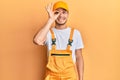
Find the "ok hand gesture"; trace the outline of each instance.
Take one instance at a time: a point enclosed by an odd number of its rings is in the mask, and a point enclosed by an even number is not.
[[[46,9],[48,13],[49,19],[52,19],[50,20],[55,21],[60,14],[57,10],[53,11],[53,3],[52,3],[48,4],[48,6],[46,8]]]

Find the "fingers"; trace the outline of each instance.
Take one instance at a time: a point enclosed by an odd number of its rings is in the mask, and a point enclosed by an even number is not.
[[[55,10],[54,13],[55,15],[59,15],[61,12],[57,10]]]
[[[47,11],[52,11],[53,9],[53,3],[50,3],[45,7]]]
[[[45,7],[48,13],[50,19],[51,17],[54,21],[60,14],[61,13],[57,10],[53,11],[53,3],[50,3]]]
[[[53,9],[53,3],[51,3],[51,12]]]
[[[57,16],[57,17],[61,14],[59,13],[55,15]]]
[[[56,20],[57,18],[60,14],[60,12],[56,10],[55,12],[54,10],[54,14]]]
[[[54,11],[54,13],[55,15],[59,14],[59,11]]]
[[[49,4],[45,7],[48,12],[49,12],[50,8],[49,10]]]

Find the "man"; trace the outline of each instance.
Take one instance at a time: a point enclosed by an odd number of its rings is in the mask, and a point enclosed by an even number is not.
[[[54,4],[49,4],[46,8],[47,11],[49,16],[48,20],[44,27],[38,32],[33,41],[39,45],[47,45],[48,49],[48,62],[46,66],[46,75],[45,80],[83,80],[83,75],[84,65],[83,61],[82,52],[83,44],[80,32],[77,30],[73,28],[68,27],[66,24],[68,18],[69,12],[69,11],[68,7],[66,3],[62,1],[59,1]],[[51,28],[51,27],[54,22],[55,22],[55,27]]]

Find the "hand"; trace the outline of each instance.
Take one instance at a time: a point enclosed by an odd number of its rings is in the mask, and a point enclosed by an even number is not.
[[[53,3],[52,3],[48,4],[48,6],[46,7],[47,13],[48,11],[49,19],[50,19],[54,21],[55,21],[60,14],[57,10],[53,11]]]

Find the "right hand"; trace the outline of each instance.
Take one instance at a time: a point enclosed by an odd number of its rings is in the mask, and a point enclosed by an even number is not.
[[[48,11],[49,19],[51,19],[53,21],[55,21],[60,14],[57,10],[53,11],[53,4],[51,3],[47,5],[49,6],[46,7],[47,13]],[[56,15],[56,13],[57,13],[57,14]]]

